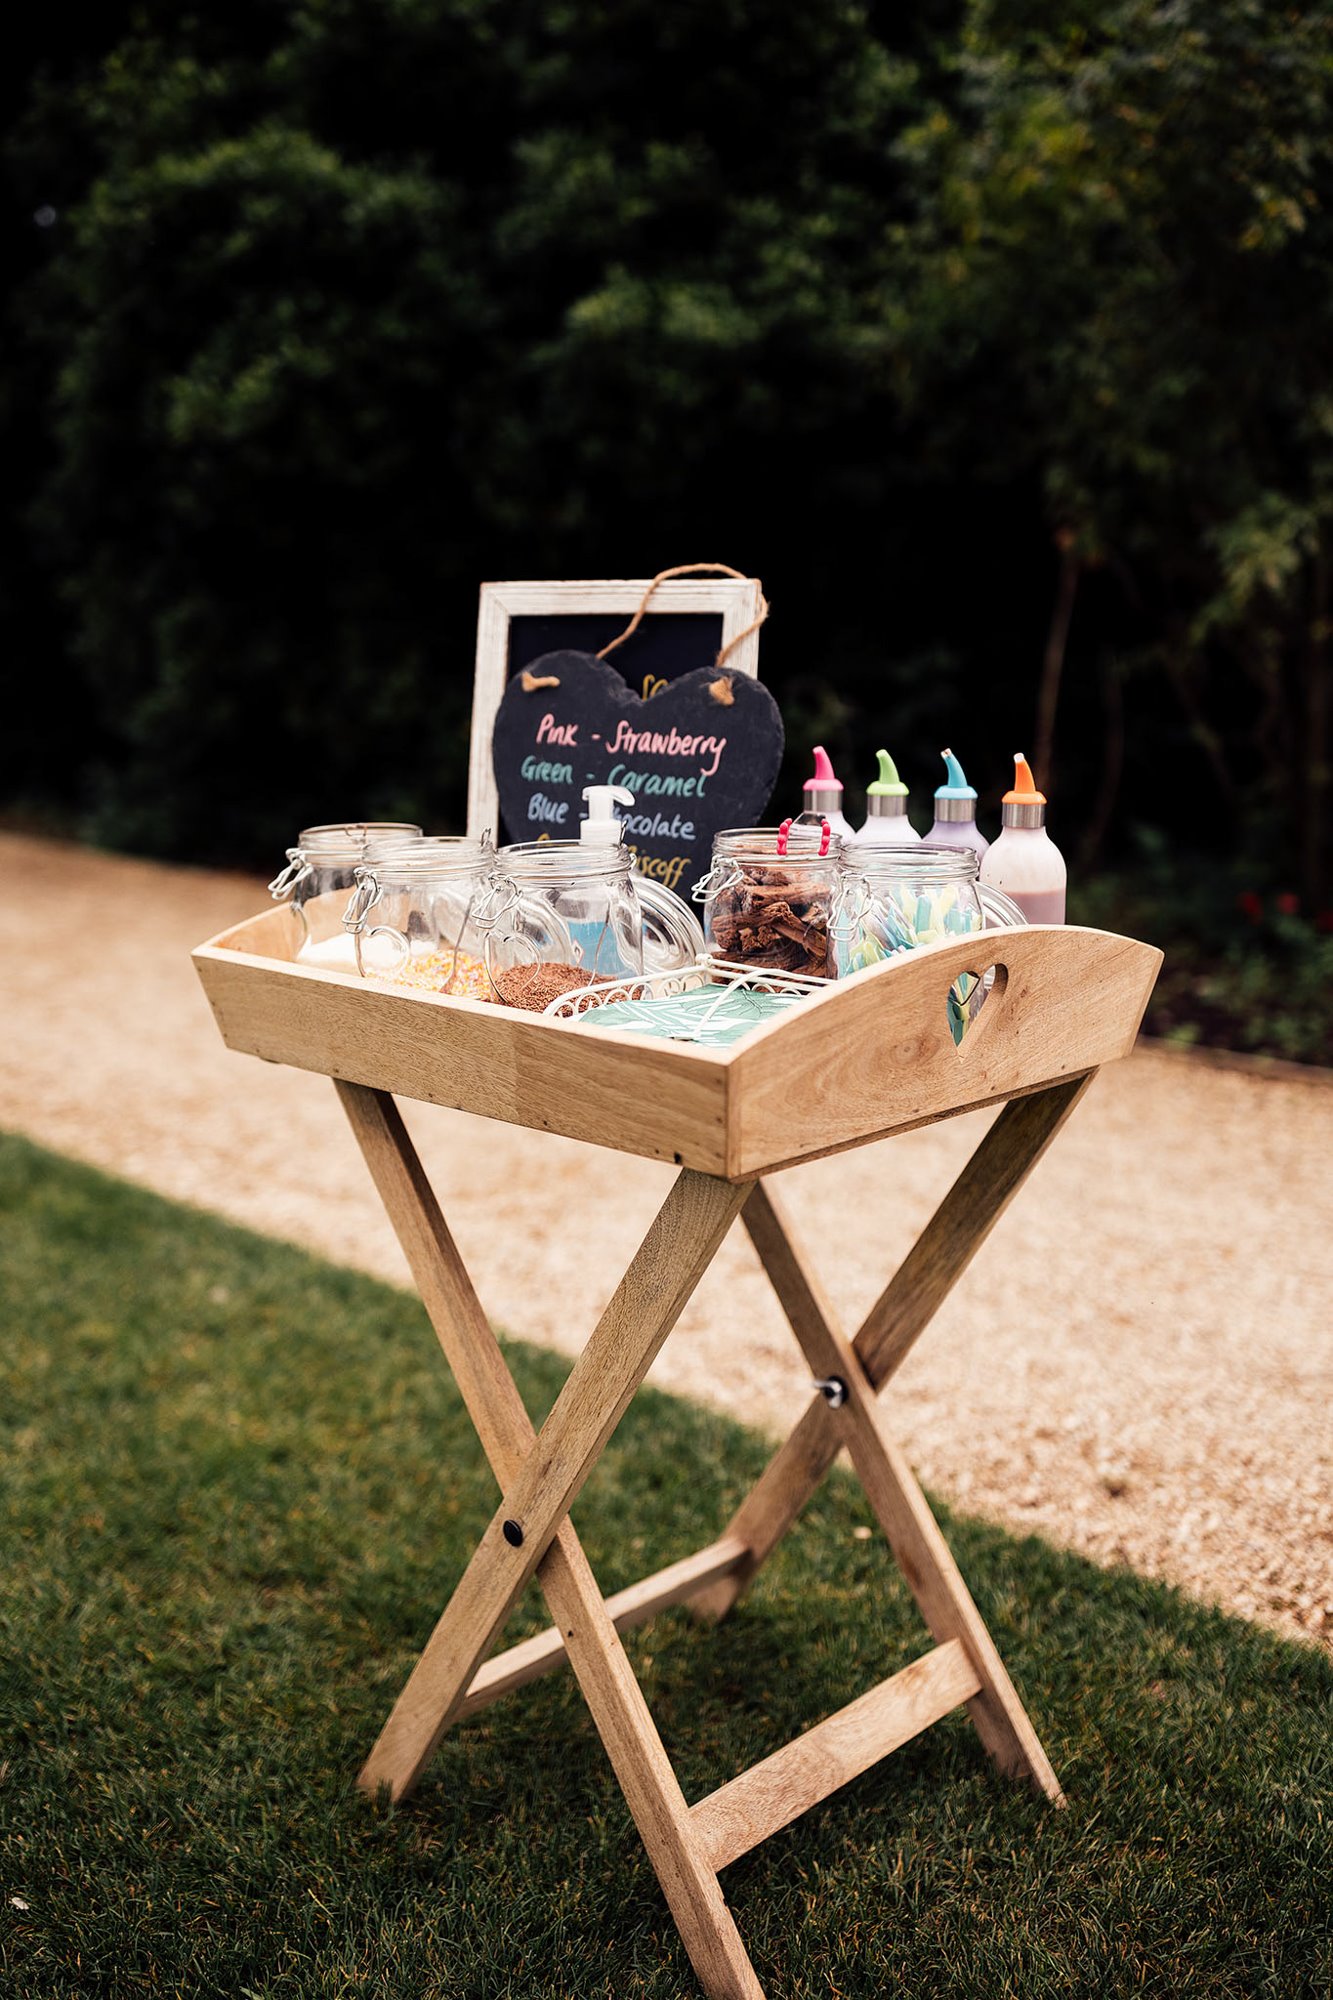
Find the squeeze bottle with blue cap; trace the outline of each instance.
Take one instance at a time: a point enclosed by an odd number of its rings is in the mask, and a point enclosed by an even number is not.
[[[959,762],[949,748],[941,753],[946,766],[946,783],[935,790],[935,822],[924,838],[924,845],[971,849],[981,859],[987,854],[989,844],[976,826],[977,792],[968,783]]]
[[[845,843],[855,840],[855,831],[842,813],[843,786],[835,775],[826,751],[822,746],[815,746],[814,753],[815,773],[803,786],[805,814],[828,819],[833,835]]]
[[[1012,897],[1031,924],[1062,924],[1065,920],[1067,872],[1062,855],[1045,830],[1046,798],[1037,788],[1024,754],[1015,754],[1015,785],[1002,799],[1003,830],[982,861],[980,880]]]
[[[855,838],[857,846],[897,846],[919,844],[921,838],[907,818],[908,787],[901,781],[893,760],[885,749],[876,752],[880,775],[867,789],[867,819]]]

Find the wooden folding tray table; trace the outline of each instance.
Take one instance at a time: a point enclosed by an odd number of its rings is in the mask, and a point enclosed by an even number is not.
[[[362,1788],[400,1798],[414,1785],[448,1727],[551,1668],[572,1665],[705,1994],[720,2000],[762,2000],[762,1991],[718,1882],[720,1870],[962,1703],[994,1763],[1062,1803],[1058,1781],[916,1480],[887,1429],[878,1397],[1101,1066],[1130,1051],[1162,954],[1136,941],[1079,928],[1032,928],[950,941],[848,977],[721,1050],[675,1044],[378,984],[293,963],[291,913],[276,908],[202,945],[193,956],[228,1047],[332,1077],[500,1488],[502,1500],[359,1775]],[[729,1611],[844,1446],[935,1643],[919,1659],[692,1805],[687,1803],[617,1634],[675,1603],[714,1619]],[[814,1376],[825,1383],[717,1541],[604,1600],[568,1513],[638,1387],[736,1216],[742,1217]],[[678,1177],[538,1434],[532,1425],[393,1099],[418,1099],[676,1164]],[[841,1331],[766,1174],[995,1102],[1003,1109],[853,1338]],[[546,1632],[488,1658],[508,1614],[535,1573],[555,1622]],[[945,1001],[959,974],[983,972],[995,957],[986,1004],[955,1047]]]

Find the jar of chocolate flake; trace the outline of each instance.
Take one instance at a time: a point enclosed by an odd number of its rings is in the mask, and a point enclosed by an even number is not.
[[[694,889],[695,899],[703,903],[705,938],[710,955],[720,960],[820,978],[829,975],[829,918],[838,875],[840,843],[816,825],[794,823],[785,828],[732,829],[719,832],[714,838],[711,868]]]
[[[631,853],[617,845],[559,841],[507,845],[496,852],[491,889],[482,913],[485,930],[485,957],[494,997],[504,1004],[541,1012],[555,998],[574,989],[643,973],[643,914],[631,869]]]

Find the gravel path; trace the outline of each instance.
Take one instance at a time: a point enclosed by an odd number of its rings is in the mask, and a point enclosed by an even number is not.
[[[894,1419],[922,1478],[973,1510],[1040,1532],[1103,1563],[1123,1562],[1294,1634],[1333,1644],[1333,1072],[1271,1078],[1146,1050],[1103,1073],[897,1378]],[[224,1050],[187,956],[190,946],[265,905],[261,886],[247,878],[158,866],[0,834],[6,896],[0,915],[0,1126],[398,1282],[407,1274],[327,1081]],[[490,1314],[514,1334],[569,1350],[583,1341],[670,1182],[670,1169],[430,1107],[404,1109]],[[975,1144],[990,1114],[978,1113],[781,1176],[848,1323],[854,1326]],[[657,1362],[652,1379],[778,1432],[805,1404],[806,1372],[743,1232],[737,1227]]]

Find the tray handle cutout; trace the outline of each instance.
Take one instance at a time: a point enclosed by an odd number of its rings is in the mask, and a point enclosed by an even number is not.
[[[1008,981],[1007,967],[1002,963],[996,962],[978,971],[963,971],[950,983],[944,1000],[948,1030],[956,1055],[974,1047],[978,1031],[983,1019],[992,1020],[999,1009]]]

